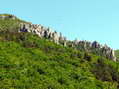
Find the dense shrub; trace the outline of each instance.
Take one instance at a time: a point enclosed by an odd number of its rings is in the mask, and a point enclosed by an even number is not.
[[[93,68],[94,67],[93,69],[92,67],[92,72],[95,74],[96,78],[100,80],[105,81],[118,82],[119,84],[119,73],[117,69],[113,68],[113,66],[109,65],[104,62],[104,59],[98,59],[98,62],[94,64]]]

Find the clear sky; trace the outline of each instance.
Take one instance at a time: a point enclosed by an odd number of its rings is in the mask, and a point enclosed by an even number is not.
[[[102,44],[107,44],[111,47],[115,49],[119,48],[119,4],[119,0],[2,0],[0,3],[0,13],[8,13],[13,14],[27,21],[33,22],[35,24],[41,24],[47,27],[50,27],[55,30],[59,32],[62,32],[68,39],[72,40],[76,38],[77,38],[80,40],[85,40],[94,41],[96,40]]]

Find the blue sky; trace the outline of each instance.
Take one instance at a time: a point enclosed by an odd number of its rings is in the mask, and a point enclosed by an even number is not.
[[[85,40],[94,41],[96,40],[102,44],[107,44],[114,49],[118,49],[119,47],[119,40],[118,36],[119,32],[119,0],[2,0],[0,3],[0,13],[8,13],[13,14],[24,20],[29,21],[35,24],[41,24],[47,27],[50,27],[55,30],[59,32],[62,32],[68,39],[73,40],[76,38],[77,38],[80,40]]]

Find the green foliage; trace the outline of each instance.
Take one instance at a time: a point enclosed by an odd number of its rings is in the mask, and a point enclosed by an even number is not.
[[[93,65],[94,68],[92,68],[92,72],[95,74],[96,78],[103,81],[107,81],[118,82],[119,84],[119,70],[118,72],[117,68],[113,67],[113,65],[107,64],[104,62],[104,59],[98,59],[98,62]],[[112,63],[111,62],[111,64],[112,64]],[[117,65],[117,67],[118,67],[118,66]],[[102,76],[102,74],[103,74],[103,75]]]
[[[119,50],[116,50],[115,53],[116,56],[119,61]]]
[[[15,17],[15,19],[13,19],[9,18],[4,20],[0,18],[0,32],[3,31],[14,32],[18,32],[19,27],[20,23],[28,23],[30,22],[25,22],[25,21],[18,19],[20,18]],[[11,16],[13,15],[5,14],[0,14],[0,16]]]
[[[71,48],[61,46],[63,45],[58,45],[46,39],[42,39],[35,35],[28,33],[19,33],[12,31],[15,30],[17,26],[15,28],[14,24],[13,27],[12,27],[6,23],[6,25],[2,24],[0,24],[2,28],[1,32],[0,33],[0,89],[119,89],[119,64],[118,62],[114,62],[87,52],[78,50]],[[9,30],[3,30],[8,28],[11,27],[12,32],[8,29]],[[11,24],[10,20],[8,23]]]

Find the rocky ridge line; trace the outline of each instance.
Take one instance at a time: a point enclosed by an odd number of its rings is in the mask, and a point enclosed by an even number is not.
[[[76,40],[72,41],[67,40],[66,37],[65,38],[62,34],[52,30],[52,29],[44,27],[45,26],[35,24],[31,24],[21,23],[20,26],[19,32],[30,32],[34,34],[36,34],[40,37],[42,38],[46,38],[56,43],[57,44],[62,44],[63,46],[67,46],[75,48],[81,50],[86,50],[86,51],[95,53],[99,55],[99,56],[103,56],[114,61],[117,61],[117,59],[116,59],[114,50],[109,47],[106,45],[104,45],[104,46],[95,41],[91,43],[92,42],[84,41],[80,41]]]
[[[52,29],[44,27],[44,26],[36,24],[28,23],[23,23],[23,21],[20,25],[20,30],[19,28],[18,32],[29,32],[35,34],[36,34],[40,37],[42,38],[46,38],[56,43],[57,44],[62,44],[64,46],[72,47],[77,49],[80,50],[84,50],[86,51],[95,53],[99,55],[99,56],[103,56],[114,61],[117,61],[117,58],[116,58],[114,50],[112,49],[106,45],[104,45],[104,46],[95,41],[91,43],[92,42],[84,41],[80,41],[76,40],[72,41],[67,40],[66,37],[65,38],[62,34],[52,30]],[[7,14],[1,14],[0,17],[0,19],[5,20],[5,19],[9,19],[13,20],[18,19],[16,16]]]

